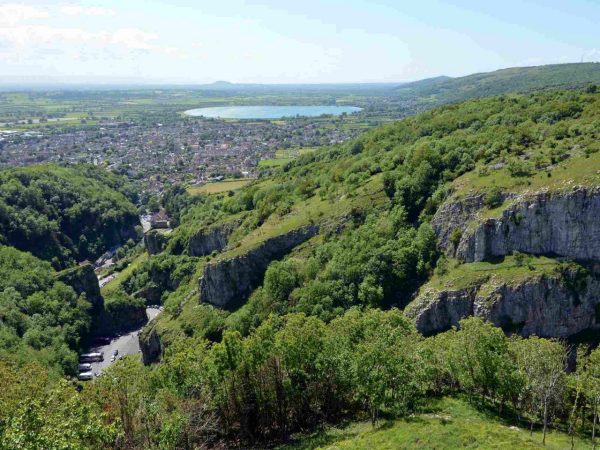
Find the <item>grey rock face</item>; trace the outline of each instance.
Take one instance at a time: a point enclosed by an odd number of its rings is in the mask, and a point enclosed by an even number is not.
[[[140,348],[141,349],[143,362],[147,365],[157,361],[160,357],[162,353],[162,347],[160,337],[155,328],[151,326],[152,327],[144,329],[139,338]]]
[[[448,290],[440,291],[430,290],[423,293],[408,306],[405,310],[405,314],[409,317],[415,320],[418,331],[427,336],[446,331],[454,326],[458,326],[460,320],[473,315],[474,304],[477,292],[477,289],[465,289],[461,290]]]
[[[596,277],[588,275],[576,290],[573,286],[574,272],[561,275],[551,276],[538,276],[516,284],[501,283],[496,286],[490,281],[475,287],[451,291],[437,291],[432,289],[424,291],[406,311],[407,315],[414,319],[418,330],[425,335],[429,335],[444,331],[458,324],[461,319],[470,316],[482,317],[509,332],[515,332],[524,336],[535,335],[545,337],[556,337],[567,338],[583,331],[598,330],[597,316],[600,311],[600,282]]]
[[[237,221],[220,226],[202,230],[191,237],[188,246],[188,254],[191,256],[203,256],[211,254],[214,251],[221,251],[227,246],[228,238],[238,225]]]
[[[449,242],[449,236],[458,226],[463,232],[455,254],[458,258],[468,262],[486,260],[510,254],[514,251],[539,255],[554,255],[576,260],[600,260],[600,188],[589,188],[577,187],[567,192],[543,192],[515,199],[512,205],[503,211],[501,217],[483,220],[467,230],[467,221],[475,216],[474,206],[467,202],[451,203],[440,208],[433,221],[442,248],[449,250],[452,246]]]
[[[72,287],[77,294],[85,293],[88,301],[91,303],[96,313],[100,312],[104,308],[104,304],[97,278],[93,268],[90,264],[85,264],[60,272],[57,275],[58,280]]]
[[[151,230],[144,234],[144,244],[149,255],[153,255],[157,254],[163,251],[165,247],[167,240],[165,236],[155,230]]]
[[[460,230],[461,235],[466,229],[468,224],[475,216],[478,210],[484,207],[484,194],[478,194],[466,198],[459,202],[448,202],[443,204],[436,213],[432,220],[432,226],[437,235],[439,247],[453,255],[455,249],[451,241],[451,236],[455,229]]]
[[[243,304],[250,295],[252,291],[262,283],[265,272],[270,262],[281,258],[295,247],[309,239],[318,233],[319,225],[310,225],[267,240],[257,247],[242,255],[207,265],[202,276],[199,281],[199,297],[201,302],[209,303],[222,308],[233,309]]]

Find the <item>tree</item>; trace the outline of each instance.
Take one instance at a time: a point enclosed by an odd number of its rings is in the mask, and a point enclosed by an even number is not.
[[[0,450],[18,449],[33,450],[41,448],[53,450],[64,449],[106,448],[113,445],[118,435],[117,429],[112,425],[105,422],[105,417],[100,408],[85,398],[66,380],[55,381],[53,376],[41,366],[32,364],[22,367],[0,363],[0,380],[3,390],[0,399]]]
[[[111,421],[119,425],[125,448],[135,448],[137,443],[148,447],[151,436],[151,430],[160,428],[148,422],[151,417],[149,409],[150,403],[146,400],[150,390],[148,375],[140,361],[134,357],[125,357],[105,371],[101,377],[97,379],[91,389],[91,396],[105,409],[109,410]]]
[[[419,336],[415,329],[399,311],[384,312],[379,310],[369,310],[359,319],[358,328],[352,332],[359,333],[362,338],[352,350],[351,370],[353,374],[355,396],[368,410],[373,426],[377,421],[380,413],[385,410],[402,416],[411,411],[423,393],[426,385],[424,367],[418,353]]]
[[[527,339],[515,339],[512,343],[512,350],[516,359],[518,367],[525,381],[524,393],[527,397],[525,402],[528,406],[530,413],[540,416],[543,421],[543,436],[542,443],[545,444],[548,420],[551,410],[561,401],[564,388],[567,357],[567,352],[564,344],[556,340],[549,340],[533,336]],[[531,424],[531,432],[533,429],[533,418]]]
[[[519,380],[515,373],[515,368],[510,357],[508,349],[508,340],[501,329],[476,317],[460,320],[460,327],[453,340],[448,357],[450,361],[451,369],[460,386],[471,394],[478,393],[493,400],[499,400],[501,410],[504,402],[513,396],[520,386]]]
[[[592,445],[594,450],[596,447],[596,429],[598,421],[598,410],[600,406],[600,348],[596,348],[587,356],[582,352],[578,352],[578,366],[576,375],[581,384],[582,390],[591,407],[593,416],[592,431]]]
[[[587,349],[581,344],[577,349],[577,370],[567,375],[566,380],[566,385],[574,396],[570,413],[569,412],[568,425],[569,425],[568,432],[571,437],[571,449],[574,449],[575,428],[577,420],[577,414],[581,407],[581,403],[580,398],[584,397],[584,386],[587,373],[584,369],[587,363],[588,359]]]
[[[298,281],[296,273],[292,265],[289,261],[285,262],[277,262],[277,261],[270,264],[265,274],[264,281],[264,288],[266,293],[274,300],[280,302],[285,301],[296,286]]]

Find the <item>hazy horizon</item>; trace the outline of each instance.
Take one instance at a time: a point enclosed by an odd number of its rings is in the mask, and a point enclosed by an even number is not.
[[[83,1],[30,0],[0,3],[0,79],[18,83],[40,79],[42,83],[141,84],[206,84],[221,80],[243,84],[300,84],[401,83],[444,75],[454,77],[512,67],[600,60],[600,49],[591,46],[600,36],[594,18],[600,16],[600,5],[584,0],[570,2],[510,1],[501,5],[471,1],[425,1],[418,4],[403,4],[389,0],[367,1],[357,0],[320,2],[313,0],[301,2],[265,0],[255,1],[229,0],[220,3],[188,0],[122,1],[113,0]]]

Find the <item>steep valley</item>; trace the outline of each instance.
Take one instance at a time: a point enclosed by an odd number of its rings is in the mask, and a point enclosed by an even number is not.
[[[67,206],[68,218],[92,217],[115,226],[103,236],[89,232],[91,227],[79,227],[82,237],[52,233],[54,222],[68,223],[55,198],[45,198],[34,182],[29,195],[49,219],[35,231],[55,238],[38,258],[4,244],[0,249],[0,276],[0,299],[1,351],[11,360],[0,364],[0,377],[8,380],[10,398],[38,395],[28,371],[36,370],[44,381],[43,392],[58,392],[97,429],[96,448],[263,448],[291,444],[336,443],[327,427],[358,421],[345,427],[356,440],[339,439],[345,447],[381,439],[392,443],[409,432],[416,437],[413,445],[438,443],[447,429],[448,441],[492,446],[485,432],[465,438],[470,423],[512,442],[534,448],[552,426],[550,445],[587,442],[592,434],[600,352],[597,348],[600,325],[600,95],[594,87],[579,89],[510,94],[443,106],[360,134],[358,139],[309,152],[232,191],[195,195],[178,185],[164,191],[153,207],[170,215],[173,229],[148,230],[142,244],[124,242],[116,267],[106,270],[114,278],[100,290],[91,266],[77,262],[102,252],[135,209],[115,179],[108,179],[116,188],[84,202],[93,210],[87,215]],[[80,344],[105,313],[117,327],[139,326],[146,305],[160,305],[162,312],[138,333],[142,357],[124,357],[91,383],[78,384],[72,379],[55,386],[52,376],[72,377]],[[50,395],[36,410],[62,420],[67,414]],[[24,209],[8,194],[13,222],[0,222],[7,237]],[[10,400],[10,417],[25,417],[22,402]],[[116,216],[91,208],[94,204],[120,206]],[[18,355],[35,355],[33,370]],[[19,424],[9,419],[0,425],[10,431]],[[67,258],[54,260],[49,250],[61,252]],[[52,332],[60,332],[60,340],[48,339]],[[373,432],[363,431],[367,420]]]

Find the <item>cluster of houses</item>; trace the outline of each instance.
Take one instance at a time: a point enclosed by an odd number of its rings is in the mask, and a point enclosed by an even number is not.
[[[105,165],[113,170],[155,185],[154,190],[160,193],[165,183],[174,183],[192,179],[203,183],[215,174],[243,174],[254,177],[259,160],[273,157],[277,149],[289,147],[309,147],[341,142],[355,136],[358,131],[343,127],[329,126],[314,119],[304,118],[282,121],[231,122],[213,119],[187,118],[165,123],[149,125],[130,123],[104,122],[97,126],[74,130],[51,128],[37,128],[35,132],[0,133],[0,167],[27,165],[47,162],[64,163],[88,163]]]

